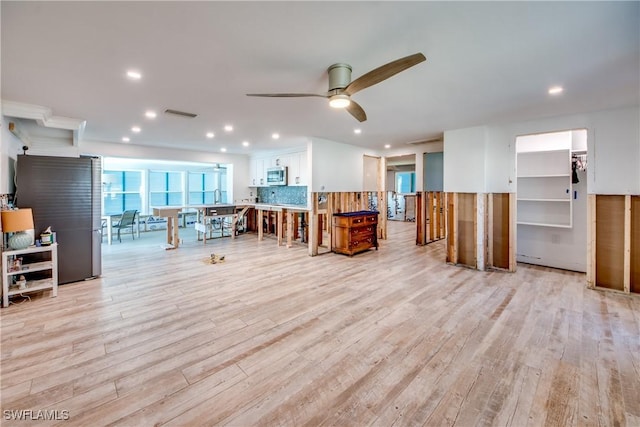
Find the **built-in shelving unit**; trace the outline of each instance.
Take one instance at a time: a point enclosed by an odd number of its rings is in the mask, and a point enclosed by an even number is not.
[[[567,149],[517,152],[517,177],[518,181],[517,212],[517,224],[524,225],[565,228],[572,228],[572,201],[571,150]]]

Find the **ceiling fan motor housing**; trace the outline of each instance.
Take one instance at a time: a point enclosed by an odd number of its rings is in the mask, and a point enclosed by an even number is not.
[[[352,69],[350,65],[341,63],[331,65],[328,69],[329,79],[329,91],[346,88],[351,82],[351,75]]]

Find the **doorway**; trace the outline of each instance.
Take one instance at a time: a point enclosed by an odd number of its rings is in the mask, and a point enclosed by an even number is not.
[[[387,219],[394,221],[415,222],[416,173],[415,172],[416,163],[415,154],[396,156],[386,158],[386,171]]]
[[[587,132],[584,128],[558,132],[518,136],[516,140],[516,174],[517,178],[516,195],[517,205],[516,210],[517,240],[516,261],[582,272],[586,272],[587,245]]]

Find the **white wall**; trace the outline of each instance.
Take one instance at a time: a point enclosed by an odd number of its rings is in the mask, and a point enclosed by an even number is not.
[[[587,140],[589,156],[587,171],[592,174],[593,184],[589,186],[588,193],[603,194],[631,194],[640,195],[640,108],[619,110],[599,112],[590,117],[590,121],[587,127],[592,130],[593,137]],[[594,144],[588,144],[591,139]]]
[[[452,192],[485,193],[485,156],[487,132],[486,126],[477,127],[448,131],[444,132],[444,192]]]
[[[0,121],[0,194],[10,194],[15,192],[15,186],[13,181],[15,170],[15,161],[19,153],[22,153],[22,142],[8,130],[8,124],[9,122],[3,115]]]
[[[311,168],[310,192],[351,192],[362,191],[364,186],[364,164],[363,155],[380,155],[373,151],[351,145],[336,142],[319,138],[311,138],[309,154],[312,163]]]

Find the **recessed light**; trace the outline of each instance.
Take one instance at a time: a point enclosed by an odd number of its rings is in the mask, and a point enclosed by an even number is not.
[[[129,70],[128,72],[127,70],[127,76],[129,79],[136,80],[140,80],[141,78],[141,73],[137,71],[133,70]]]
[[[355,130],[354,128],[354,133],[357,134],[361,134],[362,130],[358,128],[356,128]]]
[[[146,111],[145,114],[146,117],[152,119],[156,118],[157,116],[156,112],[149,110],[150,111]]]
[[[548,93],[552,95],[556,95],[561,93],[563,92],[563,88],[560,86],[554,86],[550,88],[549,87]]]
[[[242,144],[244,147],[247,147],[251,144],[247,141],[243,141]]]
[[[130,140],[130,138],[128,137],[122,137],[122,141],[125,142],[129,142]]]
[[[206,135],[206,137],[210,139],[214,138],[214,136],[215,136],[213,132],[207,132]]]
[[[222,152],[226,152],[228,150],[224,147],[223,147],[219,150]]]
[[[233,131],[233,126],[231,125],[226,125],[225,124],[224,129],[226,132],[230,132]]]
[[[277,133],[273,133],[272,135],[272,139],[279,139],[280,137],[281,136]]]
[[[391,147],[391,145],[389,144],[385,144],[384,147],[385,148],[387,149]]]
[[[141,130],[141,128],[137,126],[135,126],[131,128],[131,131],[135,133],[139,133]]]

